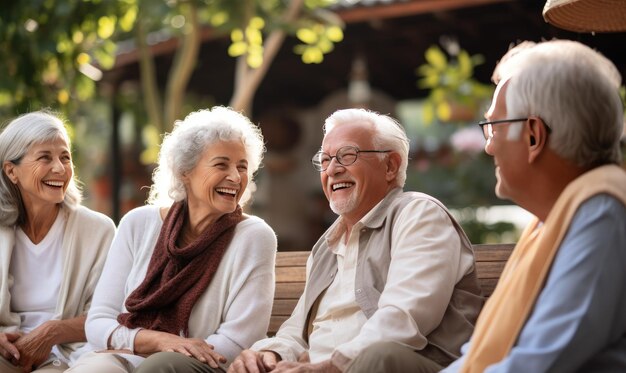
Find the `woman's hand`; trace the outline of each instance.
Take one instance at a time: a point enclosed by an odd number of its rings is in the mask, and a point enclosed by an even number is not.
[[[8,338],[6,341],[13,345],[16,350],[12,351],[7,343],[0,336],[0,348],[12,355],[11,363],[21,366],[25,371],[29,371],[43,363],[50,355],[53,346],[57,344],[72,342],[81,342],[86,340],[84,330],[84,324],[86,316],[79,316],[75,318],[64,320],[50,320],[45,322],[27,334],[7,333],[3,335]]]
[[[19,352],[19,357],[14,364],[20,366],[27,371],[29,371],[43,363],[50,355],[52,348],[55,344],[54,338],[55,334],[52,330],[51,324],[47,322],[41,325],[30,332],[19,337],[14,343],[15,346]]]
[[[20,352],[16,347],[14,343],[21,337],[21,333],[0,333],[0,354],[8,361],[15,361],[19,360],[20,356]]]
[[[226,363],[227,359],[218,353],[214,351],[214,347],[202,339],[194,338],[185,338],[168,333],[144,329],[138,332],[135,339],[135,353],[141,355],[149,355],[156,352],[177,352],[207,364],[213,368],[218,368],[220,363]]]

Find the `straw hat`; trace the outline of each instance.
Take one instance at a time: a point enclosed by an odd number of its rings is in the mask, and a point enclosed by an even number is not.
[[[621,32],[626,31],[626,0],[547,0],[543,10],[543,16],[546,21],[557,27],[576,32]]]

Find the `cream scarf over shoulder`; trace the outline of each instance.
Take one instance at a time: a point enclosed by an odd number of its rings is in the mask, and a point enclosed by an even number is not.
[[[478,319],[472,338],[471,346],[460,372],[483,372],[486,367],[502,360],[508,355],[525,323],[546,280],[556,253],[570,225],[572,218],[580,205],[594,195],[604,193],[612,195],[626,205],[626,172],[618,166],[608,165],[593,169],[574,180],[563,191],[542,226],[536,217],[524,231],[504,269],[501,277],[494,292],[485,305]]]

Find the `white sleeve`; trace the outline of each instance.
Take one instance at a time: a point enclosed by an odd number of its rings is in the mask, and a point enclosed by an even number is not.
[[[360,351],[378,341],[394,341],[421,349],[427,345],[427,336],[440,324],[447,308],[456,283],[466,269],[462,267],[461,241],[459,235],[446,212],[432,201],[419,199],[409,203],[398,216],[396,224],[393,228],[391,248],[391,262],[389,267],[387,280],[378,302],[378,309],[365,323],[357,336],[351,341],[337,347],[331,358],[334,365],[343,370],[347,367]]]
[[[132,219],[123,219],[119,227],[108,254],[103,271],[95,290],[92,302],[85,325],[85,331],[89,342],[98,350],[109,349],[108,343],[109,337],[118,327],[125,328],[118,323],[117,317],[124,309],[124,302],[126,298],[125,287],[129,274],[133,266],[133,244]],[[110,346],[116,348],[122,347],[128,348],[133,346],[133,340],[136,332],[129,331],[123,333],[127,340],[116,338],[116,346]]]
[[[233,258],[236,264],[233,268],[233,280],[228,290],[231,295],[224,309],[223,318],[217,330],[206,338],[207,343],[213,345],[216,351],[226,357],[229,362],[233,361],[244,348],[248,348],[256,341],[265,337],[269,323],[273,302],[275,285],[274,272],[277,243],[275,234],[267,224],[254,224],[256,228],[241,234],[237,233],[231,244],[239,249],[237,255]]]
[[[120,325],[111,333],[109,347],[116,350],[129,350],[134,353],[134,340],[137,334],[142,328],[130,329],[124,326]]]

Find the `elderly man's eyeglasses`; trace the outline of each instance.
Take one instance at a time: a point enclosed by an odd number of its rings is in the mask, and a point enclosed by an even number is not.
[[[496,124],[509,123],[518,122],[522,121],[522,122],[526,121],[531,118],[527,117],[528,118],[505,119],[501,120],[489,121],[482,121],[478,123],[483,131],[484,136],[486,140],[488,140],[493,137],[493,125]],[[539,118],[545,127],[548,133],[551,133],[551,129],[545,121],[541,118]]]
[[[483,132],[485,140],[487,140],[493,137],[493,125],[496,124],[511,123],[516,122],[520,122],[528,120],[530,118],[518,118],[514,119],[508,119],[489,121],[482,121],[477,124],[481,127],[481,128]]]
[[[333,156],[321,151],[317,152],[312,158],[311,161],[315,169],[320,172],[325,171],[329,166],[334,157],[341,166],[348,166],[354,163],[357,159],[359,153],[387,153],[392,151],[390,150],[361,150],[353,146],[345,146],[338,149],[337,153]]]

